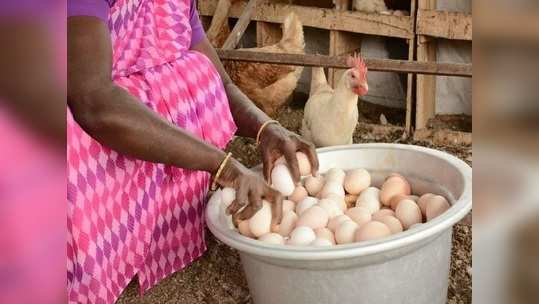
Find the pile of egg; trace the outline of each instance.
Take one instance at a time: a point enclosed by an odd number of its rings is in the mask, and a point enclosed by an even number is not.
[[[404,176],[397,173],[390,174],[383,183],[380,189],[372,186],[370,173],[364,169],[354,169],[347,171],[335,168],[331,169],[324,175],[312,176],[309,161],[303,153],[298,152],[297,156],[301,175],[304,176],[301,185],[296,186],[283,159],[277,161],[271,175],[272,187],[280,191],[287,199],[283,201],[283,215],[280,225],[271,225],[272,213],[270,204],[263,200],[263,206],[252,218],[239,222],[237,229],[240,234],[270,244],[304,246],[329,246],[381,239],[413,228],[440,215],[450,207],[448,201],[442,196],[430,193],[424,194],[419,197],[412,194],[411,186]],[[235,191],[229,187],[221,190],[222,212],[235,199]]]

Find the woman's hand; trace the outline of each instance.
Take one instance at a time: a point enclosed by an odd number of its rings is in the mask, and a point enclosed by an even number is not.
[[[236,191],[236,198],[227,209],[228,213],[233,215],[233,223],[237,226],[239,220],[245,220],[251,218],[262,206],[262,200],[268,201],[272,207],[272,224],[279,224],[282,216],[282,205],[283,197],[278,191],[271,188],[264,179],[252,171],[248,169],[235,159],[231,159],[224,168],[217,182],[221,186],[234,188]]]
[[[298,161],[296,155],[298,151],[305,153],[311,163],[312,173],[313,175],[317,175],[319,166],[317,155],[313,144],[306,141],[298,135],[290,131],[278,124],[269,124],[262,132],[260,139],[259,148],[262,154],[264,178],[269,181],[273,165],[279,157],[284,156],[293,179],[295,183],[299,183],[301,178],[299,170]]]

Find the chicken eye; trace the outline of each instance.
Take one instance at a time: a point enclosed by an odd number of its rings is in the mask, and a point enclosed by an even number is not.
[[[351,74],[351,76],[354,80],[356,78],[355,74]]]

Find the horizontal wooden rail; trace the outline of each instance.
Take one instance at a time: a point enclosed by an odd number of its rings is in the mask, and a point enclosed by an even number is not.
[[[343,31],[355,33],[404,38],[410,38],[414,35],[413,28],[413,19],[409,16],[400,16],[373,14],[368,14],[356,11],[341,11],[333,9],[302,6],[298,5],[291,5],[279,3],[272,3],[267,0],[261,1],[256,5],[255,11],[251,20],[273,23],[282,23],[285,18],[289,13],[294,12],[299,18],[304,26],[317,28],[321,29]],[[204,1],[199,1],[199,11],[202,16],[213,16],[216,8],[218,0],[206,0]],[[233,4],[228,17],[239,18],[246,7],[247,1],[240,1]]]
[[[457,40],[465,40],[472,41],[472,15],[458,12],[454,12],[418,9],[417,18],[417,34],[441,38]]]
[[[339,68],[344,69],[348,68],[346,61],[346,57],[335,57],[322,55],[280,54],[256,52],[236,50],[217,50],[219,56],[222,60],[241,61],[289,65],[306,66],[319,66],[327,68]],[[365,62],[370,71],[379,71],[418,74],[446,76],[472,77],[472,64],[467,64],[439,63],[435,62],[421,62],[401,60],[381,59],[365,59]]]

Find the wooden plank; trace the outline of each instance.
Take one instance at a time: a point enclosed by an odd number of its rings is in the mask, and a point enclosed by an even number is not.
[[[453,12],[432,10],[420,9],[417,15],[417,24],[416,31],[418,35],[423,35],[436,37],[440,38],[472,41],[472,15],[458,12]]]
[[[413,100],[414,85],[415,75],[410,73],[407,76],[406,101],[405,128],[407,135],[411,134],[412,130],[412,114],[414,109]],[[408,52],[408,61],[414,61],[415,57],[415,34],[412,38],[407,41],[409,47]],[[411,0],[411,27],[415,29],[416,15],[416,10],[417,0]]]
[[[448,130],[417,129],[414,133],[413,139],[417,141],[429,141],[437,145],[444,145],[467,146],[472,146],[472,133],[458,131]]]
[[[416,102],[416,121],[415,125],[416,129],[421,129],[426,127],[429,119],[435,116],[436,78],[437,77],[425,75],[417,75]],[[430,64],[436,61],[436,42],[423,35],[417,35],[417,62],[421,62],[426,64]],[[418,0],[419,9],[432,9],[436,7],[436,0]]]
[[[225,42],[222,49],[226,50],[230,50],[235,48],[238,44],[241,39],[251,20],[251,18],[255,11],[255,7],[258,1],[259,0],[249,0],[242,13],[234,28]]]
[[[289,65],[306,66],[319,66],[327,68],[334,68],[347,69],[346,57],[336,57],[321,55],[283,54],[267,53],[236,50],[217,50],[219,57],[223,60],[243,61],[252,62]],[[458,64],[430,62],[417,62],[404,60],[382,59],[371,59],[365,58],[364,60],[370,71],[379,71],[420,74],[453,76],[468,77],[472,77],[472,64]]]
[[[259,0],[261,1],[256,7],[252,20],[275,23],[282,23],[285,17],[291,12],[295,12],[305,26],[329,30],[345,31],[350,32],[404,38],[411,38],[414,34],[413,29],[411,26],[411,16],[401,16],[370,14],[350,10],[342,11],[332,9],[283,4],[284,3],[273,3],[269,0]],[[200,14],[204,16],[213,15],[218,0],[206,0],[199,3]],[[246,4],[245,0],[234,4],[233,3],[229,16],[237,19],[241,14]]]

